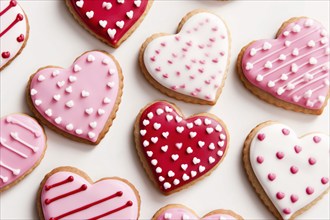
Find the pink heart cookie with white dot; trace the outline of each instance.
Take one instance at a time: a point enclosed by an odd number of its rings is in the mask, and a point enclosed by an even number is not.
[[[329,136],[321,133],[310,133],[299,138],[292,129],[285,125],[275,122],[268,121],[261,124],[251,131],[245,142],[243,153],[244,166],[249,179],[257,193],[263,202],[277,219],[293,219],[307,210],[325,195],[329,189]]]
[[[28,22],[27,17],[23,10],[17,2],[16,0],[11,0],[9,1],[5,0],[0,2],[0,41],[1,45],[0,50],[0,70],[4,69],[8,65],[19,55],[25,46],[27,42],[29,34],[29,26]]]
[[[137,152],[146,171],[159,190],[166,195],[179,191],[191,185],[204,177],[209,175],[223,160],[229,147],[229,134],[225,125],[221,120],[214,115],[205,113],[194,115],[185,119],[178,108],[174,105],[164,101],[157,101],[146,106],[136,118],[134,133]]]
[[[12,114],[7,116],[2,117],[0,123],[0,192],[8,189],[20,181],[37,167],[41,161],[45,153],[47,147],[46,142],[46,136],[43,129],[36,120],[25,114]]]
[[[223,20],[216,15],[202,10],[195,10],[186,15],[182,20],[178,28],[178,33],[174,35],[160,34],[156,34],[148,38],[142,46],[140,52],[139,61],[141,69],[148,81],[156,88],[167,95],[184,101],[193,103],[214,105],[219,97],[225,81],[230,61],[230,44],[231,42],[229,30]]]
[[[98,144],[108,131],[116,115],[121,99],[123,83],[123,79],[120,66],[113,56],[105,52],[99,51],[89,51],[78,57],[70,67],[66,69],[50,66],[39,69],[36,73],[31,76],[27,89],[27,99],[29,106],[35,115],[46,125],[57,132],[73,140],[90,144]]]
[[[123,41],[125,41],[135,30],[145,17],[152,5],[153,0],[66,0],[66,4],[74,17],[85,29],[102,41],[115,48],[119,47]]]
[[[152,220],[243,220],[243,217],[230,210],[226,210],[220,209],[212,211],[201,218],[197,215],[194,211],[187,207],[179,204],[170,204],[158,210],[153,217]]]
[[[40,185],[37,198],[37,203],[40,219],[48,220],[71,219],[113,219],[118,220],[123,219],[138,220],[140,209],[140,197],[138,192],[134,186],[126,180],[117,177],[109,178],[103,178],[95,182],[92,181],[89,176],[79,169],[72,167],[59,167],[47,174]]]
[[[260,98],[270,103],[283,108],[295,111],[311,114],[321,114],[327,103],[329,96],[329,38],[328,33],[324,27],[318,22],[309,18],[302,17],[300,18],[293,18],[284,23],[278,32],[275,39],[260,40],[252,42],[248,46],[244,47],[238,57],[237,67],[240,77],[244,84],[249,90]]]

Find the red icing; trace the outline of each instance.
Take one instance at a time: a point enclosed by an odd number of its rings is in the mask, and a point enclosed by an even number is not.
[[[277,152],[276,155],[277,158],[281,160],[282,159],[284,158],[284,153],[282,152]]]
[[[291,202],[294,203],[297,201],[298,201],[299,197],[298,196],[293,194],[293,195],[290,196]]]
[[[23,34],[20,35],[16,38],[17,42],[23,42],[25,38]]]
[[[318,136],[314,136],[313,139],[313,140],[315,143],[319,143],[321,140],[322,139]]]
[[[127,203],[122,206],[115,209],[111,210],[110,211],[95,217],[88,219],[91,220],[97,220],[101,218],[109,215],[119,211],[128,207],[132,206],[133,204],[133,202],[131,201],[127,201]]]
[[[73,176],[69,176],[68,178],[64,180],[54,184],[50,185],[45,185],[45,190],[47,191],[53,188],[57,187],[61,185],[63,185],[67,183],[71,182],[75,179],[74,178]]]
[[[268,178],[271,182],[272,181],[276,179],[276,174],[272,173],[268,174]]]
[[[4,52],[3,51],[2,56],[5,60],[6,59],[10,57],[10,52],[8,51]]]
[[[6,33],[13,27],[15,26],[15,24],[23,20],[24,18],[22,14],[18,13],[15,20],[4,30],[0,33],[0,37],[1,37]]]
[[[292,174],[296,174],[298,171],[299,170],[298,167],[294,166],[292,166],[291,165],[290,170]]]
[[[314,188],[310,187],[307,187],[306,189],[306,193],[309,195],[313,194],[314,192]]]
[[[96,205],[108,200],[114,199],[114,198],[122,196],[123,192],[119,191],[118,192],[114,194],[99,200],[83,206],[65,213],[59,216],[50,218],[50,220],[57,220],[61,219],[65,217],[81,211],[89,208]],[[97,219],[119,211],[127,207],[132,206],[132,202],[130,201],[129,200],[126,204],[120,207],[110,211],[102,215],[91,218],[92,219]]]
[[[75,12],[88,28],[96,34],[104,39],[106,39],[108,43],[112,45],[116,45],[117,43],[130,29],[140,18],[144,13],[146,9],[148,4],[148,0],[140,0],[141,3],[139,7],[136,6],[133,0],[125,0],[123,4],[117,2],[117,0],[83,0],[83,4],[82,9],[76,5],[77,0],[71,0],[71,5]],[[109,28],[117,30],[113,39],[111,39],[107,31]],[[122,29],[116,25],[116,21],[125,21],[124,25]],[[104,20],[108,22],[105,28],[101,27],[99,23],[100,20]],[[104,2],[111,3],[112,6],[108,11],[106,7],[102,7]],[[89,19],[85,13],[92,11],[94,12],[93,18]],[[126,13],[131,12],[129,11],[133,11],[133,16],[131,20]]]
[[[227,149],[228,134],[224,126],[214,119],[204,116],[194,116],[185,120],[175,110],[173,106],[165,102],[156,102],[145,109],[141,115],[139,124],[140,146],[149,165],[155,180],[158,184],[161,191],[168,192],[175,190],[199,178],[205,174],[220,162]],[[172,187],[165,189],[164,183],[169,183]],[[173,112],[167,112],[166,110],[169,106]],[[156,172],[157,168],[161,168],[161,173]],[[216,127],[222,127],[221,131],[217,131]],[[158,116],[159,109],[164,112]],[[149,145],[145,147],[144,144],[147,141]],[[173,182],[177,179],[177,186]],[[185,174],[186,180],[182,179]],[[195,176],[191,173],[197,172]],[[201,123],[195,121],[199,119]]]
[[[50,199],[45,199],[45,204],[47,205],[57,200],[59,200],[68,196],[78,193],[87,189],[87,185],[85,184],[82,185],[82,186],[75,190],[73,190],[64,194],[60,195]]]
[[[276,198],[280,200],[284,198],[285,196],[286,195],[282,192],[278,192],[276,195]]]
[[[265,138],[265,134],[258,134],[257,138],[259,139],[257,140],[263,141]]]
[[[13,1],[10,1],[9,5],[3,10],[0,12],[0,16],[1,16],[6,13],[9,9],[17,5],[17,2],[15,0],[11,0]]]
[[[264,160],[265,159],[261,156],[258,156],[257,159],[256,159],[259,164],[262,164]]]

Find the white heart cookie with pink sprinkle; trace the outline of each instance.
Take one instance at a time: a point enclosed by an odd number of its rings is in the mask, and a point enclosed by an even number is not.
[[[120,66],[113,56],[105,52],[99,51],[89,51],[78,57],[70,67],[66,69],[58,67],[50,66],[39,69],[36,73],[31,76],[27,89],[27,99],[29,106],[35,115],[46,125],[57,132],[73,140],[90,144],[98,144],[108,131],[116,115],[122,95],[123,79]]]
[[[229,31],[223,20],[216,15],[205,11],[197,10],[191,12],[184,17],[178,27],[178,33],[174,35],[160,34],[156,34],[147,39],[141,48],[139,59],[140,67],[146,78],[151,84],[162,92],[169,96],[188,102],[213,105],[215,104],[222,90],[228,69],[230,57],[230,36]]]
[[[321,133],[310,133],[298,138],[294,131],[287,126],[276,122],[269,121],[261,124],[251,131],[245,142],[243,153],[244,166],[249,179],[259,196],[263,202],[277,219],[293,219],[307,210],[325,195],[329,189],[329,136]]]

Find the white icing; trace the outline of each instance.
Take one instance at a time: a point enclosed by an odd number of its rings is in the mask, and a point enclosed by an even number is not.
[[[148,72],[154,79],[162,84],[165,88],[172,89],[175,87],[175,91],[183,94],[205,100],[212,101],[216,100],[217,91],[220,86],[224,76],[228,60],[229,48],[228,31],[223,21],[215,15],[210,13],[198,13],[187,20],[181,30],[179,34],[157,38],[148,44],[144,52],[144,62]],[[157,56],[156,62],[149,59],[154,56],[157,49],[161,52]],[[202,26],[198,23],[203,22],[208,19],[208,23],[206,23]],[[161,74],[155,69],[161,67]],[[168,60],[173,60],[173,64],[168,64]],[[178,57],[174,59],[172,54],[176,54]],[[188,52],[182,52],[185,47]],[[216,32],[211,29],[216,27]],[[167,74],[167,79],[162,75]],[[198,28],[198,31],[194,31],[194,28]],[[166,46],[160,46],[165,42]],[[219,53],[224,52],[222,57]],[[224,35],[225,39],[219,37]],[[178,70],[180,73],[179,77],[177,74]],[[200,91],[196,92],[197,87]],[[175,40],[176,37],[181,40]]]
[[[261,141],[255,136],[252,141],[250,147],[250,157],[251,165],[257,178],[268,196],[284,219],[289,219],[294,213],[307,205],[314,200],[329,187],[329,183],[325,184],[321,184],[321,178],[325,177],[329,178],[329,136],[319,133],[315,133],[307,135],[300,139],[298,139],[295,133],[288,126],[281,124],[273,124],[260,129],[257,134],[265,134],[265,139]],[[295,175],[290,172],[290,166],[295,166],[300,169]],[[316,191],[312,194],[307,196],[306,187],[312,187]],[[299,200],[292,204],[290,197],[292,194],[297,195]],[[276,173],[276,179],[271,181],[267,178],[269,173]],[[280,200],[275,197],[278,192],[284,193],[285,197]],[[284,157],[280,160],[275,155],[279,151],[284,153]],[[314,135],[321,137],[321,141],[316,144],[313,140]],[[259,164],[255,159],[259,156],[264,158],[263,164]],[[316,163],[312,166],[308,162],[311,157],[316,159]],[[282,133],[283,127],[291,132],[287,136]],[[291,214],[285,215],[282,210],[290,208]],[[301,147],[301,151],[296,154],[295,146]]]

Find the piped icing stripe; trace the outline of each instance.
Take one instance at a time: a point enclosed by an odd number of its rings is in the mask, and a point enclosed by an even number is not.
[[[249,82],[276,97],[287,102],[310,109],[319,109],[324,105],[329,89],[329,38],[328,33],[321,24],[311,19],[305,18],[301,18],[286,26],[275,40],[262,40],[252,43],[246,50],[243,56],[242,63],[243,73]]]

